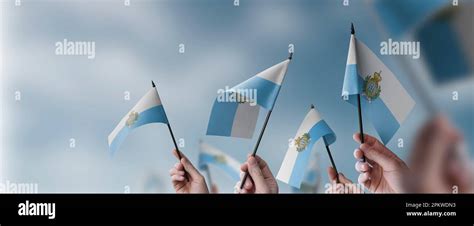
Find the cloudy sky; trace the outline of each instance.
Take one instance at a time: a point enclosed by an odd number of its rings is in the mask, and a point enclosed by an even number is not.
[[[38,183],[39,192],[123,192],[128,188],[133,192],[143,192],[147,180],[155,174],[158,192],[173,192],[167,171],[177,162],[170,152],[173,146],[166,126],[162,124],[148,125],[133,131],[113,158],[108,153],[107,137],[118,122],[150,87],[150,79],[155,81],[176,137],[185,139],[185,146],[182,150],[193,162],[197,162],[199,138],[243,162],[257,140],[205,136],[211,107],[219,89],[235,85],[288,57],[288,44],[295,44],[295,55],[258,152],[269,164],[273,172],[277,173],[287,148],[289,138],[293,137],[310,104],[314,104],[337,135],[337,141],[332,147],[334,158],[339,170],[353,180],[357,179],[352,152],[357,146],[351,135],[358,130],[357,110],[340,98],[345,68],[351,21],[355,24],[358,38],[362,40],[373,50],[378,50],[380,42],[388,39],[377,14],[369,1],[351,1],[351,6],[343,6],[340,1],[322,0],[280,0],[240,1],[240,7],[233,6],[233,0],[194,0],[162,1],[131,0],[131,6],[124,6],[123,1],[59,1],[55,0],[23,1],[21,6],[15,7],[14,1],[0,1],[2,114],[1,121],[1,180],[22,183]],[[407,71],[395,56],[379,56],[397,76],[418,104],[387,146],[403,158],[409,153],[412,137],[418,127],[428,115],[407,76]],[[454,104],[450,99],[451,88],[431,89],[436,103],[440,105],[464,134],[469,148],[474,145],[472,91],[464,85],[451,87],[460,91],[463,98]],[[95,59],[89,59],[85,56],[60,56],[55,54],[55,43],[63,40],[95,42]],[[223,192],[231,192],[235,182],[216,168],[211,168],[214,180]],[[330,162],[320,142],[313,151],[319,152],[323,180],[327,181],[325,170]],[[366,133],[377,135],[369,121],[365,120]],[[291,190],[286,184],[280,183],[280,190],[287,193]],[[404,148],[399,148],[396,141],[400,138],[404,139]],[[185,53],[178,53],[179,44],[185,44]],[[124,92],[130,92],[130,100],[124,100]],[[70,148],[70,139],[75,139],[75,148]],[[21,100],[14,99],[17,94],[21,94]],[[259,129],[263,120],[260,116]]]

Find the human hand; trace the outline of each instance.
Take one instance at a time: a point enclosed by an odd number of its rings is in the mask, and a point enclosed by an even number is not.
[[[408,168],[404,162],[377,139],[371,136],[364,134],[365,142],[359,146],[359,148],[354,151],[354,157],[359,161],[364,155],[366,158],[366,162],[358,161],[356,162],[355,167],[360,174],[357,181],[373,193],[399,193],[403,192],[403,177],[408,172]],[[352,139],[361,144],[360,133],[355,133]]]
[[[418,133],[410,158],[410,166],[412,170],[412,174],[408,177],[406,186],[410,192],[433,193],[473,192],[473,183],[474,183],[472,171],[469,166],[469,158],[466,151],[461,148],[462,136],[451,124],[445,116],[437,115],[425,124]]]
[[[326,193],[345,194],[359,193],[363,193],[363,189],[357,184],[355,184],[350,180],[345,177],[342,173],[337,174],[334,168],[329,166],[327,171],[330,182],[330,183],[329,187],[325,191]],[[339,179],[339,182],[337,182],[337,179]]]
[[[240,189],[241,185],[241,181],[237,182],[235,189],[237,193],[278,193],[278,185],[275,179],[266,162],[258,156],[249,156],[246,162],[240,166],[242,171],[241,176],[241,180],[246,171],[250,173],[242,189]]]
[[[180,162],[176,163],[174,167],[169,171],[174,189],[175,189],[176,193],[209,193],[206,183],[204,178],[183,153],[181,153],[182,159],[181,157]],[[174,149],[173,152],[174,156],[179,159],[178,153],[176,149]]]
[[[211,187],[211,193],[215,194],[219,193],[219,190],[216,184],[212,184]]]

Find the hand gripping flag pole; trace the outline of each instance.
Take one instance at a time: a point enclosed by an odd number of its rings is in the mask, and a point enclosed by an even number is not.
[[[302,183],[305,179],[305,175],[307,172],[307,166],[311,157],[311,152],[314,146],[319,139],[323,139],[327,151],[333,167],[336,171],[336,174],[338,174],[334,161],[330,152],[329,146],[336,141],[336,136],[335,134],[313,105],[312,105],[298,129],[291,145],[289,146],[279,170],[276,179],[300,190]]]
[[[415,105],[415,102],[404,88],[396,76],[371,49],[361,41],[355,38],[355,32],[353,24],[351,24],[351,35],[342,92],[345,101],[350,103],[358,108],[358,117],[361,143],[365,143],[362,118],[362,108],[366,117],[371,121],[383,144],[387,144],[391,139],[406,119]],[[365,98],[360,97],[363,94]],[[361,159],[364,161],[365,157]]]
[[[363,128],[362,114],[361,101],[361,97],[359,92],[357,95],[358,117],[359,127],[361,143],[363,143],[365,142]],[[354,35],[355,35],[355,31],[353,23],[351,23],[351,34]],[[365,156],[362,156],[362,162],[365,162]]]
[[[272,112],[273,108],[269,110],[267,114],[262,128],[257,141],[254,147],[254,149],[252,155],[254,157],[255,157],[259,146],[265,130]],[[240,189],[242,189],[249,175],[248,170],[244,175],[241,182]],[[291,62],[293,56],[293,52],[290,52],[290,54],[288,58]],[[278,98],[278,93],[277,96]],[[283,85],[283,82],[282,83]],[[279,93],[279,90],[278,91]]]
[[[331,153],[329,146],[329,144],[325,142],[325,146],[330,160],[332,166],[335,170],[336,174],[336,182],[339,183],[340,183],[339,176],[339,174],[336,166]],[[311,104],[311,109],[314,109],[315,108],[313,104]]]
[[[167,125],[168,128],[172,139],[178,156],[179,160],[183,159],[182,158],[181,152],[178,147],[174,134],[170,125],[169,119]],[[152,81],[152,87],[155,88],[156,88],[156,86],[154,82],[153,81],[152,79],[151,83]],[[186,173],[184,176],[186,180],[188,179]],[[166,115],[166,112],[164,108],[164,106],[163,105],[163,110],[165,113]]]

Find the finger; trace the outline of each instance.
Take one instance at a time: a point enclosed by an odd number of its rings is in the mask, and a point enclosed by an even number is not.
[[[273,175],[268,165],[260,156],[256,155],[255,158],[256,158],[260,168],[264,176],[264,177],[268,178],[269,177],[273,177]]]
[[[173,168],[169,170],[169,175],[171,176],[175,175],[176,170],[173,166]]]
[[[245,180],[244,186],[243,188],[248,190],[252,189],[253,185],[253,183],[252,183],[250,178],[247,178],[246,182]]]
[[[359,148],[363,153],[366,158],[380,165],[384,168],[391,168],[398,167],[403,161],[396,155],[391,151],[382,143],[377,139],[369,135],[364,135],[365,142],[360,145]],[[360,133],[354,134],[354,139],[360,141]]]
[[[248,168],[248,167],[247,163],[243,163],[245,164],[242,164],[240,168],[242,170],[240,171],[247,172]]]
[[[240,172],[240,176],[239,174],[240,178],[241,181],[244,177],[245,175],[245,172]]]
[[[379,141],[375,138],[369,135],[364,133],[364,143],[370,145],[376,144],[375,143]],[[360,133],[356,133],[354,134],[353,135],[353,139],[360,144],[361,144],[361,138]]]
[[[247,162],[248,163],[249,173],[253,182],[255,187],[264,187],[266,186],[264,176],[263,178],[263,174],[259,166],[255,157],[250,157]]]
[[[175,169],[177,168],[171,168],[169,172],[170,176],[175,175],[179,175],[184,176],[185,172],[180,170]]]
[[[352,181],[345,177],[346,176],[342,173],[339,173],[338,176],[340,182],[344,184],[352,184]]]
[[[360,160],[364,157],[362,156],[364,156],[362,151],[358,148],[356,149],[355,149],[353,154],[355,159]]]
[[[363,173],[359,175],[358,180],[359,183],[364,185],[364,186],[368,188],[370,184],[370,178],[369,173]]]
[[[175,169],[179,171],[183,171],[184,169],[184,167],[182,163],[180,162],[179,162],[175,164],[174,167]]]
[[[244,188],[251,189],[253,187],[253,183],[251,177],[247,177],[247,179],[245,181],[243,189]],[[240,176],[241,182],[245,176],[246,173],[242,172],[241,171]]]
[[[241,181],[239,181],[235,184],[234,189],[234,193],[240,193]]]
[[[367,162],[363,162],[357,161],[355,165],[355,169],[360,173],[362,173],[366,172],[370,170],[370,167],[368,163]]]
[[[402,163],[404,164],[402,160],[398,158],[395,154],[386,148],[384,147],[370,147],[362,145],[360,147],[363,152],[365,157],[369,160],[369,163],[376,163],[386,170],[388,171],[396,169],[400,168],[399,167]]]
[[[334,168],[332,167],[328,167],[327,169],[328,177],[330,180],[330,181],[334,183],[336,180],[337,174]]]
[[[174,148],[172,152],[175,157],[179,160],[180,160],[180,154],[181,156],[181,157],[185,157],[183,153],[181,152],[180,151],[178,155],[178,151],[175,149]]]
[[[358,161],[362,161],[364,160],[363,156],[364,157],[363,151],[358,148],[354,150],[354,158]],[[375,162],[370,159],[367,159],[366,157],[365,162],[369,162],[368,163],[373,165]]]
[[[171,178],[172,182],[180,182],[184,181],[185,177],[184,179],[184,176],[177,175],[173,175]]]
[[[202,175],[196,169],[188,159],[184,156],[183,156],[181,160],[181,164],[184,166],[184,170],[194,179],[202,178]]]

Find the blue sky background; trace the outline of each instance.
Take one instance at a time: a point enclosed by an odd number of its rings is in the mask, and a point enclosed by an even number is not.
[[[268,163],[275,176],[287,149],[288,139],[292,138],[308,110],[310,104],[314,104],[337,135],[337,141],[331,147],[338,169],[351,179],[357,181],[352,152],[357,146],[351,135],[358,130],[357,109],[340,98],[348,48],[351,22],[355,23],[357,36],[378,54],[380,42],[390,38],[383,31],[382,15],[377,15],[371,1],[351,1],[351,6],[343,6],[342,1],[320,0],[273,1],[267,0],[254,1],[240,0],[240,6],[235,7],[232,0],[131,1],[130,7],[125,7],[122,1],[24,1],[21,7],[14,7],[14,1],[1,1],[1,40],[2,68],[1,72],[2,112],[1,181],[38,183],[39,192],[123,192],[126,185],[134,192],[143,192],[145,181],[152,175],[157,175],[157,192],[173,192],[167,171],[177,162],[170,152],[173,146],[166,126],[162,124],[148,125],[133,131],[112,159],[108,153],[107,137],[119,121],[151,86],[150,79],[155,81],[176,137],[185,139],[185,147],[181,150],[196,164],[199,139],[223,150],[241,161],[252,151],[259,129],[252,140],[205,136],[210,111],[218,90],[227,86],[231,87],[286,58],[289,44],[295,44],[295,55],[258,152]],[[471,81],[442,87],[430,86],[429,92],[465,136],[468,149],[474,145],[473,94]],[[418,104],[387,147],[406,160],[416,130],[428,115],[408,78],[408,68],[401,67],[400,56],[379,56],[397,76]],[[66,39],[73,41],[95,41],[97,58],[90,60],[85,56],[55,56],[55,43]],[[216,168],[211,168],[214,181],[222,192],[231,192],[235,182]],[[326,171],[329,161],[321,142],[312,151],[320,152],[323,180],[327,181]],[[365,118],[366,133],[377,135],[370,122]],[[452,90],[459,90],[461,99],[455,102],[450,100]],[[399,149],[395,143],[398,138],[404,138],[405,146]],[[280,183],[280,189],[283,193],[292,191],[288,185]],[[182,55],[178,51],[179,43],[184,43],[186,52]],[[69,148],[69,138],[76,139],[76,148]],[[21,91],[22,101],[15,101],[15,91]],[[131,92],[131,100],[125,101],[123,97],[125,91]],[[256,127],[261,128],[263,116]]]

